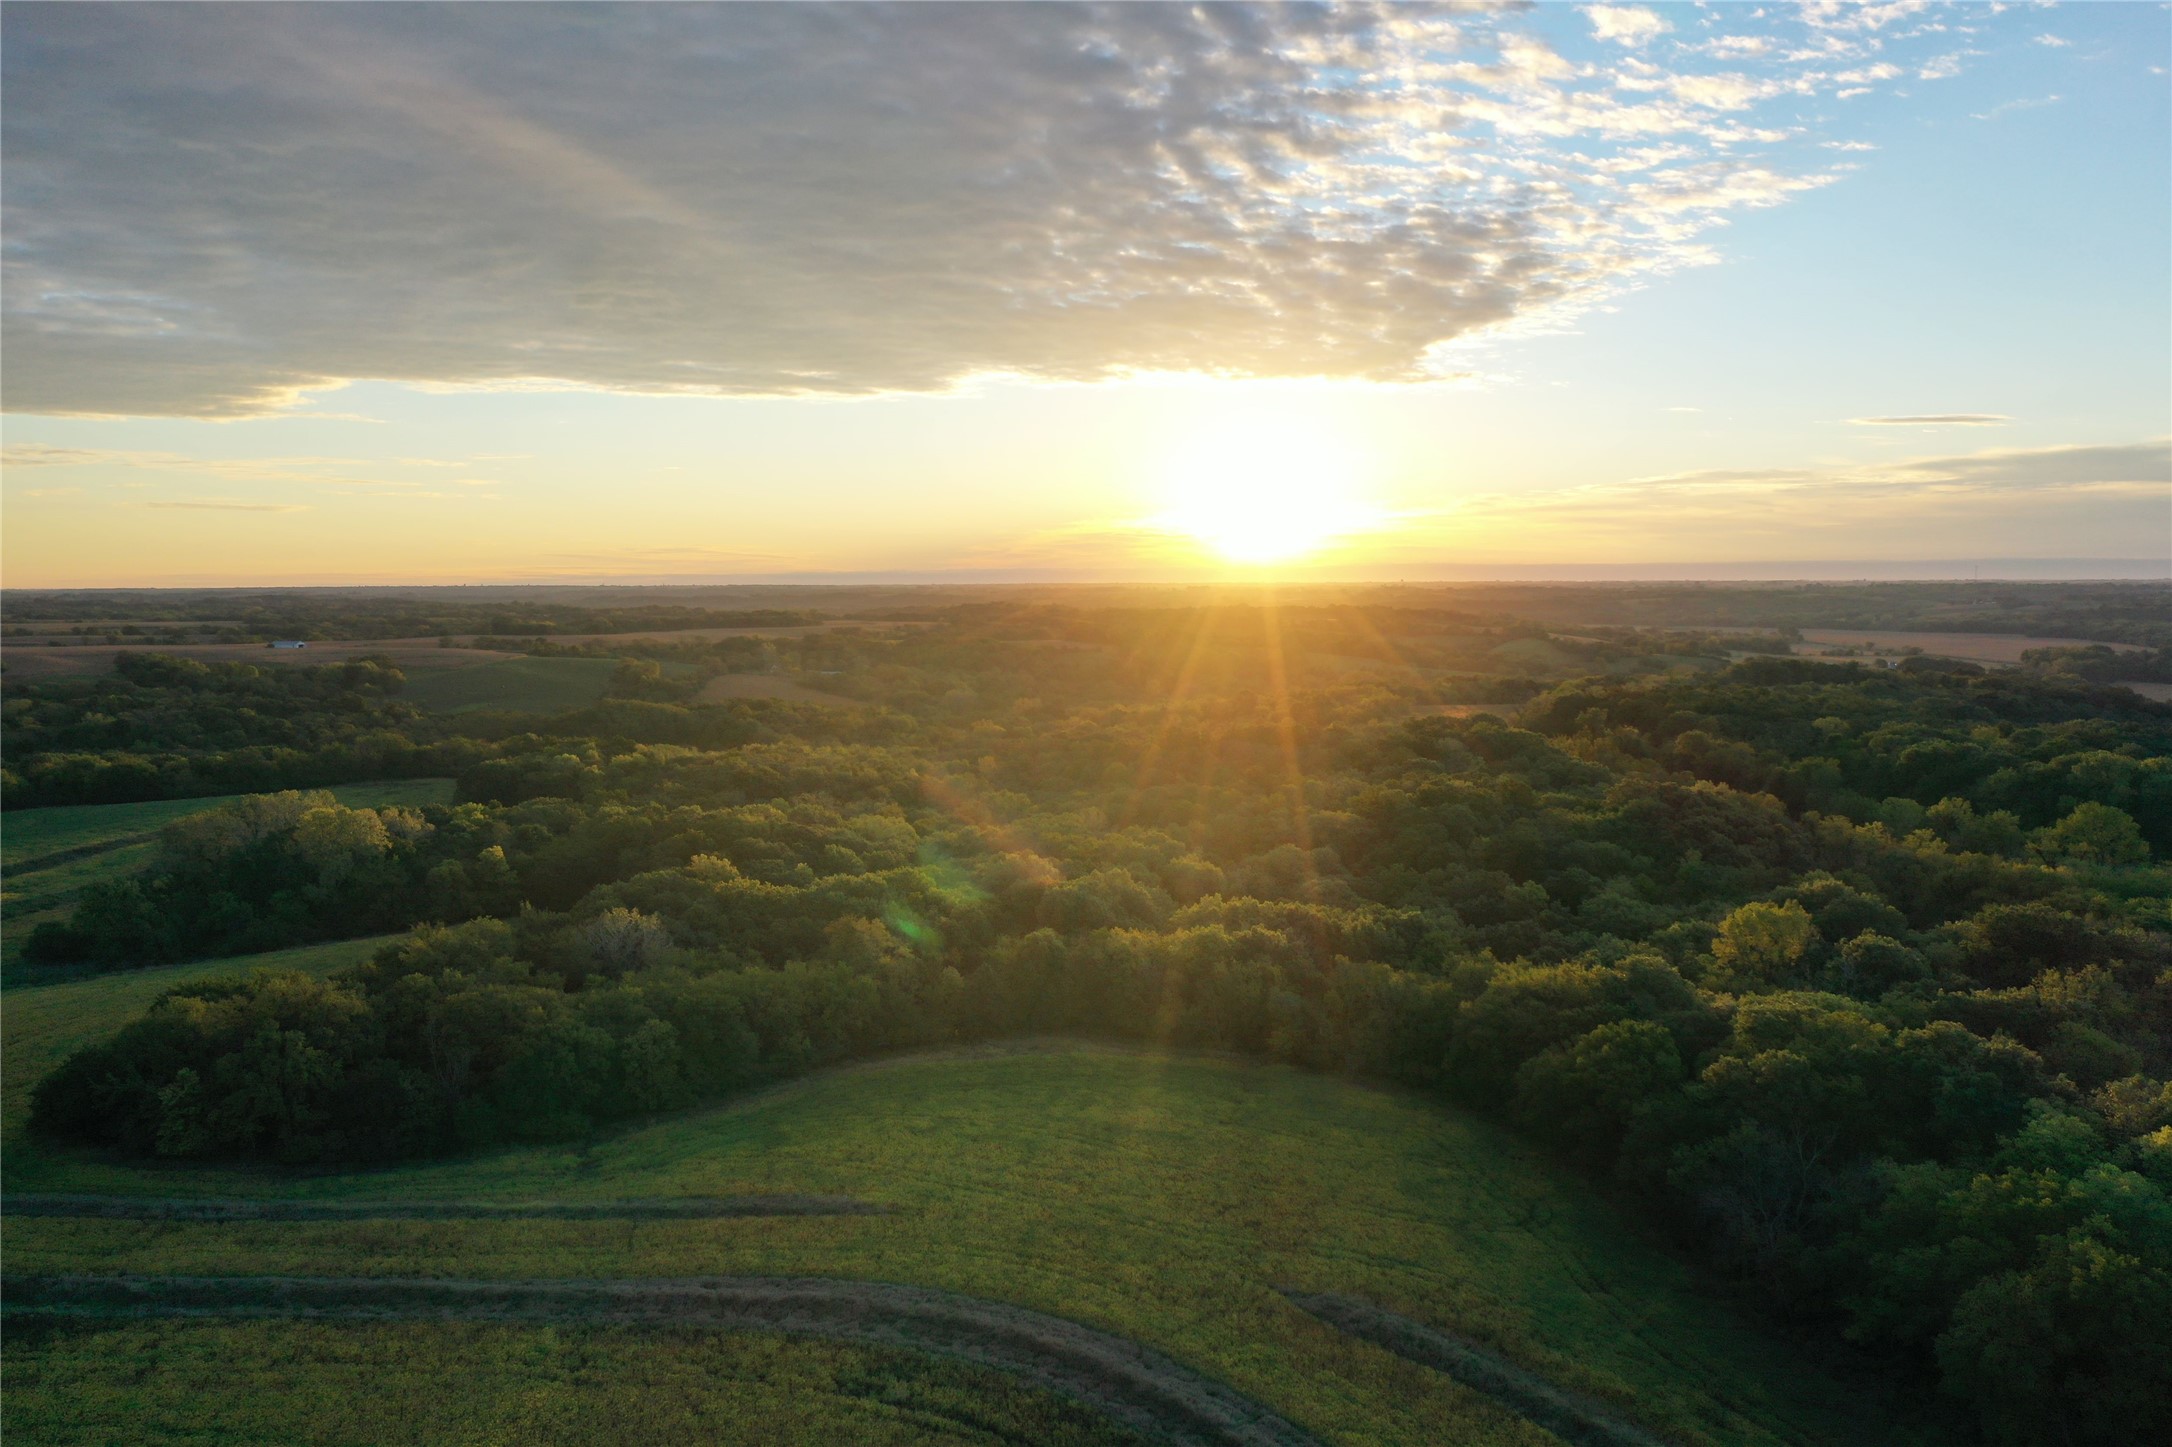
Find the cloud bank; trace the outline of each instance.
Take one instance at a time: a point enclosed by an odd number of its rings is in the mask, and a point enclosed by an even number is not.
[[[1441,520],[1450,531],[1505,543],[1536,537],[1553,540],[1555,556],[1600,559],[1652,554],[1663,543],[1680,559],[2011,557],[2016,538],[2027,538],[2045,557],[2127,557],[2164,539],[2165,502],[2172,489],[2172,439],[2011,449],[1834,466],[1697,471],[1527,495],[1496,494],[1472,499]]]
[[[1940,413],[1862,417],[1849,419],[1852,426],[1907,426],[1920,427],[1943,426],[1998,426],[2012,420],[2008,414],[1988,413]]]
[[[1906,76],[1877,54],[1903,40],[1850,10],[1773,22],[1789,33],[1693,47],[1632,6],[1593,10],[1580,61],[1538,38],[1532,15],[1405,7],[919,6],[25,6],[10,10],[5,58],[5,404],[13,411],[251,416],[343,379],[753,394],[941,389],[987,373],[1082,381],[1147,370],[1418,381],[1455,369],[1444,347],[1494,331],[1556,322],[1644,277],[1711,258],[1699,236],[1729,215],[1835,179],[1802,109]]]

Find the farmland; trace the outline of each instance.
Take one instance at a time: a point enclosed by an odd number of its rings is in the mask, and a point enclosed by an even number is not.
[[[1907,651],[1990,664],[2017,664],[2025,652],[2037,649],[2088,646],[2091,640],[2009,634],[1861,629],[1812,629],[1803,629],[1804,653],[1845,646],[1855,646],[1883,651]],[[2138,644],[2109,644],[2118,651],[2141,651]]]
[[[610,660],[586,658],[503,658],[471,668],[445,671],[418,677],[408,684],[401,697],[425,709],[447,714],[494,710],[541,713],[582,706],[602,698],[615,665]]]
[[[485,649],[441,647],[437,639],[395,638],[374,640],[317,642],[298,650],[271,649],[261,644],[121,645],[34,644],[10,640],[5,649],[4,673],[11,683],[110,674],[123,653],[147,654],[210,663],[233,663],[286,668],[316,666],[368,657],[386,658],[405,671],[424,673],[470,668],[516,658],[514,653]]]
[[[620,1224],[429,1222],[254,1225],[17,1220],[10,1228],[10,1272],[605,1278],[800,1274],[917,1283],[1046,1311],[1149,1344],[1263,1402],[1331,1442],[1541,1441],[1492,1400],[1326,1328],[1276,1295],[1277,1286],[1357,1293],[1457,1330],[1684,1443],[1904,1441],[1907,1434],[1866,1424],[1879,1405],[1806,1368],[1545,1161],[1498,1130],[1416,1099],[1280,1069],[1191,1056],[1053,1044],[912,1058],[849,1069],[570,1149],[530,1149],[440,1166],[296,1179],[160,1171],[134,1175],[58,1161],[11,1173],[11,1191],[83,1189],[379,1199],[521,1200],[820,1191],[887,1204],[887,1216]],[[315,1328],[307,1352],[343,1365],[303,1374],[313,1396],[424,1328]],[[503,1373],[560,1349],[564,1327],[531,1345],[471,1328],[429,1328],[458,1352],[490,1339],[499,1362],[478,1361],[496,1401]],[[237,1334],[245,1351],[261,1327],[164,1327],[154,1337],[182,1370]],[[32,1373],[63,1371],[44,1352],[99,1354],[65,1332],[31,1348]],[[631,1350],[623,1333],[592,1329],[605,1356]],[[38,1412],[44,1397],[18,1385],[9,1412]],[[196,1409],[214,1421],[217,1392]],[[673,1339],[666,1361],[694,1348]]]
[[[765,674],[734,674],[726,673],[710,678],[695,697],[698,703],[722,703],[737,699],[774,698],[841,706],[854,706],[856,701],[812,688],[790,678]]]
[[[229,1323],[89,1323],[25,1319],[10,1322],[9,1431],[21,1439],[63,1447],[99,1447],[114,1442],[349,1446],[487,1441],[610,1444],[730,1439],[749,1443],[846,1442],[874,1447],[979,1447],[983,1444],[1047,1444],[1051,1447],[1129,1447],[1142,1441],[1085,1408],[991,1370],[916,1353],[775,1336],[606,1327],[544,1330],[500,1325]]]

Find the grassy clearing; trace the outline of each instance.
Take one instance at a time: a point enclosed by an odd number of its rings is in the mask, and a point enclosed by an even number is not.
[[[157,830],[172,820],[232,803],[238,796],[215,796],[124,804],[69,806],[10,811],[0,817],[0,869],[5,875],[4,893],[0,893],[0,961],[12,967],[19,958],[22,943],[39,922],[63,919],[87,885],[124,878],[152,863]],[[350,807],[414,806],[451,802],[453,783],[448,778],[367,782],[338,786],[329,791]]]
[[[746,698],[779,698],[851,708],[863,707],[859,700],[810,688],[788,677],[769,674],[720,674],[708,680],[693,701],[700,704],[726,703]]]
[[[1318,1439],[1227,1388],[1129,1340],[1016,1306],[912,1286],[796,1277],[537,1281],[229,1276],[211,1278],[76,1276],[9,1279],[8,1311],[131,1319],[146,1317],[517,1322],[540,1326],[666,1325],[732,1332],[773,1332],[917,1351],[997,1368],[1035,1385],[1066,1393],[1157,1441],[1201,1447],[1324,1447]]]
[[[283,1444],[524,1443],[587,1444],[707,1441],[790,1444],[1059,1444],[1065,1447],[1116,1447],[1141,1441],[1090,1411],[992,1370],[909,1352],[773,1336],[616,1328],[533,1328],[447,1324],[330,1325],[314,1323],[54,1322],[22,1318],[8,1323],[4,1429],[10,1440],[56,1447],[114,1443]]]
[[[134,652],[189,658],[209,663],[231,663],[275,667],[320,666],[366,657],[384,657],[409,674],[470,667],[519,656],[495,650],[443,648],[433,639],[319,641],[302,650],[274,650],[262,644],[118,645],[29,646],[10,639],[0,671],[9,682],[44,682],[55,678],[96,676],[112,672],[119,654]]]
[[[519,657],[471,668],[443,670],[412,678],[400,697],[423,708],[448,714],[488,710],[544,713],[585,706],[600,700],[618,663],[613,659]]]
[[[2026,650],[2053,647],[2087,647],[2097,640],[2044,636],[1899,630],[1806,628],[1800,632],[1805,644],[1821,647],[1854,645],[1893,649],[1915,648],[1926,654],[1986,663],[2017,663]],[[2106,645],[2118,651],[2137,651],[2141,645],[2114,643]]]
[[[580,1147],[537,1148],[396,1171],[313,1177],[141,1169],[87,1159],[10,1155],[9,1189],[338,1198],[557,1199],[811,1192],[892,1205],[891,1216],[705,1221],[407,1221],[205,1224],[37,1219],[8,1223],[10,1272],[565,1277],[815,1275],[928,1285],[1053,1313],[1151,1345],[1335,1441],[1543,1445],[1551,1439],[1488,1397],[1311,1318],[1276,1289],[1355,1295],[1463,1336],[1672,1440],[1708,1444],[1908,1442],[1876,1406],[1746,1322],[1582,1188],[1504,1132],[1417,1098],[1280,1068],[1066,1045],[913,1058],[841,1071]]]
[[[1549,639],[1533,638],[1519,638],[1495,646],[1490,652],[1503,668],[1541,673],[1574,672],[1584,665],[1584,660]]]
[[[53,853],[113,845],[151,834],[170,820],[231,803],[243,796],[234,795],[121,804],[65,806],[10,811],[0,817],[0,862],[10,867]],[[451,779],[415,779],[371,782],[334,786],[330,791],[349,807],[417,806],[451,801]]]
[[[9,988],[0,999],[0,1137],[7,1141],[8,1190],[33,1190],[15,1173],[18,1165],[30,1167],[35,1149],[18,1140],[33,1085],[74,1050],[116,1032],[162,994],[178,986],[261,968],[299,970],[319,977],[365,960],[387,936],[314,945],[263,954],[122,972],[51,984]]]
[[[92,852],[34,859],[29,869],[5,868],[6,887],[0,894],[0,936],[0,958],[12,965],[19,957],[22,943],[39,923],[65,919],[83,889],[92,884],[116,880],[141,871],[155,861],[157,846],[152,840],[141,840],[91,847]]]

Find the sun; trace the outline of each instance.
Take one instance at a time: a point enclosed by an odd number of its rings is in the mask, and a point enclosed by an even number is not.
[[[1250,415],[1205,427],[1171,452],[1163,463],[1160,493],[1165,507],[1149,521],[1157,530],[1194,539],[1229,563],[1256,566],[1298,560],[1350,535],[1379,529],[1385,516],[1357,492],[1360,453],[1326,428],[1305,420],[1271,415]]]

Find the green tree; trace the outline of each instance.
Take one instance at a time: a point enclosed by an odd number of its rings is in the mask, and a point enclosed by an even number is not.
[[[2056,823],[2036,832],[2031,841],[2031,850],[2048,861],[2113,866],[2128,866],[2147,863],[2151,853],[2134,818],[2118,808],[2095,802],[2084,802]]]
[[[2030,1266],[1989,1276],[1965,1293],[1935,1347],[1946,1390],[1975,1408],[1990,1438],[2005,1447],[2069,1444],[2108,1447],[2172,1440],[2172,1276],[2161,1255],[2154,1264],[2078,1231],[2050,1240]]]
[[[1713,954],[1720,970],[1713,983],[1740,991],[1768,989],[1794,982],[1806,952],[1819,938],[1815,924],[1801,904],[1791,900],[1777,905],[1760,901],[1743,905],[1723,919],[1713,945]]]
[[[1647,1020],[1620,1020],[1604,1025],[1563,1046],[1555,1046],[1526,1061],[1517,1071],[1513,1112],[1529,1129],[1607,1160],[1641,1105],[1680,1084],[1685,1072],[1674,1037],[1663,1025]]]

